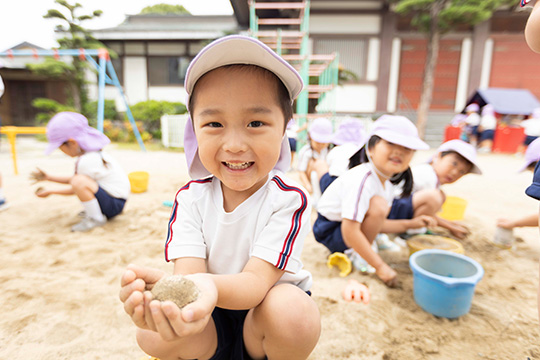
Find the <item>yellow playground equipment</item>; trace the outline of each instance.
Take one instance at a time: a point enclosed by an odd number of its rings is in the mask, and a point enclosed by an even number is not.
[[[8,126],[4,126],[0,128],[0,134],[6,134],[10,144],[14,171],[15,175],[18,175],[17,159],[16,146],[16,136],[19,134],[46,134],[46,127],[28,127]]]

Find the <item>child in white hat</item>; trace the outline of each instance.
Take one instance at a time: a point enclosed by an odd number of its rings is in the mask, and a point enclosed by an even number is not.
[[[154,300],[149,290],[166,273],[157,269],[131,265],[123,275],[120,296],[126,311],[138,327],[137,342],[145,352],[158,358],[207,359],[230,359],[273,358],[306,359],[317,343],[320,333],[320,317],[317,306],[309,294],[312,281],[311,273],[303,269],[300,257],[304,240],[309,231],[311,207],[306,191],[282,174],[290,166],[290,147],[285,132],[287,122],[292,116],[292,102],[304,86],[299,73],[259,40],[243,36],[227,36],[213,42],[201,50],[189,66],[185,82],[191,119],[186,125],[185,149],[189,172],[193,180],[179,190],[173,206],[165,249],[166,261],[174,261],[174,272],[192,280],[201,292],[197,300],[180,309],[173,302]]]
[[[377,276],[388,286],[395,286],[397,282],[397,274],[379,255],[372,247],[378,233],[394,232],[394,228],[390,225],[385,224],[394,195],[394,184],[404,181],[406,189],[411,189],[413,181],[409,166],[415,150],[426,149],[430,147],[420,139],[416,128],[410,120],[401,116],[382,115],[374,124],[366,144],[350,159],[353,163],[351,168],[332,182],[323,193],[317,206],[318,217],[313,226],[313,232],[316,240],[326,246],[332,252],[343,252],[349,255],[354,266],[361,258],[374,269]],[[409,222],[409,227],[414,228],[431,225],[433,221],[432,217],[420,216]]]
[[[423,215],[435,217],[436,225],[448,229],[456,237],[462,239],[468,234],[468,229],[461,224],[438,217],[436,213],[440,210],[446,198],[440,186],[455,182],[468,173],[481,174],[481,171],[477,164],[476,151],[472,145],[458,139],[445,142],[438,148],[437,153],[428,163],[421,164],[411,167],[414,180],[412,195],[402,195],[402,188],[397,187],[396,194],[388,219],[393,220],[397,223],[404,223],[404,226],[395,232],[400,233],[406,231],[406,222],[419,216]]]

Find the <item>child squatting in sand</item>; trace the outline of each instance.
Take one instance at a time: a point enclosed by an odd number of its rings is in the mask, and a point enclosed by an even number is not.
[[[201,292],[200,297],[180,310],[173,302],[153,300],[149,289],[166,274],[161,270],[133,265],[129,265],[121,280],[120,298],[127,313],[138,328],[137,341],[145,352],[160,359],[306,359],[317,343],[320,333],[320,313],[309,292],[312,281],[311,274],[302,268],[300,257],[304,240],[309,231],[311,207],[306,191],[282,174],[290,166],[290,152],[285,130],[287,121],[292,117],[292,101],[304,86],[296,71],[269,48],[257,40],[242,36],[229,36],[217,40],[205,47],[191,63],[186,76],[185,87],[190,97],[188,105],[192,120],[186,124],[185,148],[190,176],[194,179],[178,191],[171,215],[165,251],[166,259],[174,262],[174,273],[183,275],[194,282]]]

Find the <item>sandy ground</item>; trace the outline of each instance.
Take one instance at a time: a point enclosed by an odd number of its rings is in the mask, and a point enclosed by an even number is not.
[[[172,265],[164,262],[163,248],[170,209],[163,205],[163,201],[172,200],[177,189],[188,180],[183,154],[176,152],[148,152],[121,150],[112,145],[108,149],[122,164],[127,172],[142,170],[150,172],[150,184],[147,192],[130,196],[123,214],[103,227],[84,234],[70,232],[69,227],[78,221],[77,214],[82,208],[76,198],[68,197],[37,198],[33,192],[37,186],[28,181],[28,174],[37,166],[46,171],[67,175],[72,172],[74,161],[58,151],[47,157],[42,154],[46,144],[22,137],[17,143],[20,176],[14,175],[7,143],[1,143],[0,168],[11,209],[0,213],[0,289],[1,293],[0,340],[0,359],[140,359],[144,354],[137,346],[134,336],[135,329],[118,299],[119,279],[126,265],[133,262],[172,271]],[[355,278],[369,286],[373,298],[369,305],[346,303],[339,294],[347,280],[339,277],[336,269],[328,269],[325,264],[328,251],[309,235],[304,248],[303,263],[314,275],[313,297],[322,312],[322,336],[310,359],[524,359],[540,359],[540,347],[536,297],[540,248],[538,229],[516,229],[518,241],[512,250],[503,250],[492,245],[495,219],[502,216],[516,217],[539,211],[537,202],[525,196],[524,191],[533,176],[529,173],[515,173],[523,159],[513,155],[492,154],[479,156],[484,176],[468,175],[456,183],[445,187],[447,194],[465,198],[469,202],[464,221],[473,232],[462,244],[467,255],[480,262],[485,270],[485,276],[477,286],[470,313],[456,320],[438,318],[422,310],[413,299],[413,281],[406,251],[392,257],[392,262],[402,281],[398,289],[388,289],[374,277],[354,272],[347,278]],[[432,151],[416,153],[413,163],[425,161]]]

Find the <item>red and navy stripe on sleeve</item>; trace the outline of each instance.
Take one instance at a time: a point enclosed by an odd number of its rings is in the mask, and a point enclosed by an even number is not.
[[[186,185],[179,189],[175,197],[175,200],[172,208],[171,215],[168,225],[168,229],[165,247],[165,258],[168,263],[170,260],[168,256],[168,248],[173,236],[173,225],[177,219],[178,200],[177,200],[179,193],[190,188],[191,183],[196,183],[201,184],[211,182],[212,178],[211,177],[205,179],[189,181]]]
[[[304,192],[299,188],[288,185],[278,176],[274,176],[271,181],[274,181],[280,190],[297,192],[300,196],[301,200],[301,204],[297,210],[294,213],[291,220],[291,225],[288,233],[285,239],[281,253],[275,266],[283,271],[286,267],[292,251],[295,241],[297,238],[302,225],[302,217],[307,207],[307,198]]]

